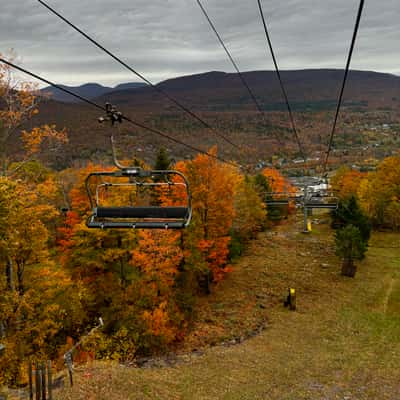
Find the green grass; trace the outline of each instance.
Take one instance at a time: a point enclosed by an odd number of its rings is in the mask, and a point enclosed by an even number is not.
[[[251,245],[245,255],[235,266],[234,272],[213,293],[198,304],[197,321],[184,347],[187,351],[203,346],[204,354],[198,355],[189,353],[182,356],[177,364],[160,368],[141,369],[124,367],[117,364],[97,363],[86,366],[86,373],[77,374],[77,386],[57,393],[58,400],[81,399],[115,400],[124,399],[216,399],[237,400],[241,399],[296,400],[400,400],[400,251],[400,235],[377,233],[373,235],[367,257],[359,266],[355,279],[340,276],[340,263],[334,255],[332,232],[327,225],[316,225],[311,235],[298,235],[299,222],[277,228],[277,235],[267,232]],[[266,320],[268,325],[262,333],[235,346],[208,346],[251,331],[259,322]],[[283,307],[281,300],[288,286],[296,286],[298,311],[292,313]]]

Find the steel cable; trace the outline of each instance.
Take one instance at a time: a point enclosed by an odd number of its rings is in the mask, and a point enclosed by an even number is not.
[[[200,117],[195,113],[170,95],[165,91],[157,85],[154,84],[143,75],[137,71],[106,48],[70,21],[42,0],[37,0],[38,2],[59,18],[83,36],[93,44],[104,52],[111,57],[120,64],[138,77],[145,82],[151,87],[169,100],[179,108],[202,124],[205,127],[234,147],[240,151],[242,150],[241,147],[236,144],[229,139],[224,135],[216,130],[209,124]]]
[[[257,0],[260,13],[266,37],[271,54],[275,68],[275,69],[279,82],[284,98],[288,112],[293,132],[295,136],[299,149],[301,156],[304,160],[305,164],[307,162],[306,155],[302,144],[299,137],[295,124],[293,116],[292,111],[284,85],[273,48],[272,44],[268,30],[265,17],[260,0]]]
[[[350,65],[355,44],[360,23],[363,9],[364,5],[364,0],[360,0],[358,12],[354,29],[350,48],[348,56],[342,84],[338,101],[332,130],[330,136],[328,147],[325,160],[323,165],[322,176],[326,175],[326,169],[333,143],[333,140],[340,111],[342,103],[344,91],[348,76]]]

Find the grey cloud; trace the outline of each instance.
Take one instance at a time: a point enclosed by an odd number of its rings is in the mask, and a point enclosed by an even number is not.
[[[157,81],[181,75],[214,70],[232,71],[232,67],[197,5],[195,0],[88,0],[48,0],[49,4],[75,23],[150,79]],[[49,12],[35,0],[1,0],[0,19],[0,53],[12,47],[23,60],[25,67],[42,74],[51,80],[67,84],[75,84],[93,81],[108,85],[139,80],[122,68]],[[280,67],[286,69],[318,68],[323,67],[344,68],[359,0],[263,0],[263,6]],[[256,0],[203,0],[203,4],[242,70],[272,69],[273,65],[267,49]],[[400,73],[399,31],[400,7],[398,0],[371,0],[366,3],[352,68]]]

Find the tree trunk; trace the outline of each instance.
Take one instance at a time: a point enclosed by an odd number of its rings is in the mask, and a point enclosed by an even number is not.
[[[124,291],[126,289],[127,283],[124,266],[124,262],[121,256],[120,261],[120,277],[121,285]]]
[[[353,261],[353,259],[343,259],[342,266],[341,274],[344,276],[350,277],[354,277],[356,272],[357,268]]]
[[[6,266],[6,274],[7,288],[9,291],[13,291],[15,290],[14,279],[13,268],[13,264],[12,259],[8,257],[7,259]]]
[[[3,321],[0,321],[0,339],[4,338],[6,335],[6,329],[5,325]]]
[[[181,273],[184,271],[185,267],[184,244],[184,235],[183,230],[181,230],[180,237],[179,245],[180,249],[182,252],[182,256],[177,268],[178,272]]]
[[[17,271],[18,289],[19,294],[21,297],[24,293],[24,266],[20,264],[17,261]]]

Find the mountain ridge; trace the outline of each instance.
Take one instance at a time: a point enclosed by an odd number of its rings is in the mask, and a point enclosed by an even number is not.
[[[80,96],[90,99],[90,100],[110,92],[117,91],[132,90],[143,87],[147,86],[147,83],[133,82],[122,83],[112,87],[104,86],[98,83],[94,82],[90,82],[77,86],[71,86],[59,84],[60,87],[68,90]],[[54,100],[62,102],[73,103],[79,102],[81,101],[68,94],[59,89],[49,86],[40,90],[41,94]]]
[[[254,103],[237,74],[218,71],[204,72],[170,79],[160,82],[156,86],[181,102],[200,111],[232,111],[241,109],[254,110]],[[327,102],[319,106],[331,108],[337,100],[344,73],[343,69],[305,69],[299,70],[282,71],[281,76],[290,101],[294,103],[304,103]],[[400,91],[400,77],[392,74],[370,71],[350,70],[345,92],[345,99],[349,99],[356,104],[370,103],[375,107],[384,107],[392,105],[393,100],[397,103]],[[283,100],[282,93],[275,71],[249,71],[242,74],[258,101],[266,106],[265,111],[282,111]],[[173,104],[160,93],[147,86],[138,89],[121,91],[117,90],[99,96],[98,100],[103,102],[109,101],[117,105],[130,106],[141,109],[157,108],[170,109]],[[307,109],[307,103],[303,108]]]
[[[276,153],[295,157],[296,147],[288,120],[286,105],[275,72],[271,71],[244,72],[244,76],[264,111],[263,115],[258,112],[251,97],[243,86],[237,74],[218,71],[211,71],[171,79],[159,83],[157,87],[219,131],[239,146],[245,145],[252,148],[254,152],[248,159],[266,160]],[[350,143],[358,146],[379,141],[373,138],[382,125],[393,126],[393,131],[388,137],[388,130],[379,135],[395,141],[395,131],[400,128],[400,76],[372,71],[353,70],[349,73],[335,141],[342,147]],[[237,151],[181,110],[163,94],[149,86],[143,86],[136,89],[113,90],[91,100],[99,104],[112,103],[125,115],[143,125],[160,130],[175,138],[188,144],[206,150],[217,144],[222,158],[238,160]],[[292,110],[299,135],[310,153],[321,151],[328,137],[342,82],[344,71],[339,69],[282,71],[282,77]],[[101,113],[87,104],[58,102],[52,99],[44,99],[40,106],[40,113],[33,119],[35,124],[54,124],[61,128],[66,127],[71,142],[65,147],[64,165],[69,165],[75,160],[95,159],[102,160],[110,155],[109,138],[111,128],[107,125],[98,126],[97,120]],[[176,160],[190,156],[187,149],[150,132],[128,124],[123,124],[119,149],[125,153],[127,159],[132,159],[135,149],[139,149],[137,155],[150,164],[159,147],[166,147]],[[278,145],[277,136],[285,146]]]
[[[201,73],[185,75],[168,79],[158,83],[154,86],[174,97],[178,97],[178,100],[203,111],[222,111],[226,108],[230,110],[253,107],[252,100],[236,73],[220,71],[209,71]],[[331,107],[333,102],[337,100],[339,90],[343,77],[343,69],[302,69],[298,70],[281,70],[281,76],[290,100],[295,103],[302,102],[327,101],[322,107]],[[156,91],[147,84],[138,82],[120,83],[114,87],[109,87],[96,83],[88,83],[78,86],[59,85],[89,100],[97,99],[101,102],[111,101],[116,104],[123,104],[141,108],[164,107],[168,108],[171,104],[161,93]],[[385,97],[385,92],[391,94],[391,98],[397,98],[400,88],[400,77],[394,74],[359,70],[350,70],[345,94],[357,103],[371,101],[371,92],[378,90],[380,97]],[[264,111],[281,111],[283,98],[282,93],[275,71],[254,70],[241,73],[260,103],[269,104]],[[53,100],[69,103],[79,103],[80,101],[56,88],[46,87],[40,92]],[[375,98],[375,103],[380,100]]]

